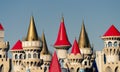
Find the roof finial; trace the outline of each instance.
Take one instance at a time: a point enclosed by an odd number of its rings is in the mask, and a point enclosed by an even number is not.
[[[35,24],[34,19],[34,18],[35,17],[31,16],[30,22],[28,30],[27,36],[26,40],[29,41],[33,41],[38,40],[38,36]]]
[[[64,22],[64,16],[62,12],[62,17],[61,22]]]

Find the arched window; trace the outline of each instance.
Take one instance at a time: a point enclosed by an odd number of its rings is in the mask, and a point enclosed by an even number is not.
[[[40,58],[40,54],[38,52],[38,58]]]
[[[5,55],[2,57],[5,58]]]
[[[81,69],[77,68],[77,72],[80,72],[80,70]]]
[[[106,64],[106,55],[104,53],[104,64]]]
[[[105,72],[112,72],[112,70],[109,66],[107,67]]]
[[[112,42],[108,42],[108,47],[112,47]]]
[[[114,42],[114,47],[117,47],[117,42]]]
[[[24,56],[24,59],[26,59],[26,53]]]
[[[71,68],[70,72],[74,72],[74,68]]]
[[[3,63],[0,67],[0,72],[3,72]]]
[[[22,59],[22,54],[20,54],[19,58]]]
[[[0,55],[0,58],[2,58],[2,55]]]
[[[85,60],[84,65],[87,65],[87,61],[86,62]]]
[[[33,58],[36,58],[37,56],[35,52],[33,55]]]
[[[31,58],[31,54],[29,52],[28,57],[29,58]]]
[[[15,55],[15,59],[18,59],[18,55],[16,53]]]
[[[119,72],[119,68],[117,66],[115,69],[115,72]]]
[[[30,69],[27,69],[26,72],[30,72]]]

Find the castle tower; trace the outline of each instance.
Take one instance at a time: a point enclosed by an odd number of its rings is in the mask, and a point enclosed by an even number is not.
[[[81,50],[81,54],[85,55],[84,56],[84,59],[82,63],[85,67],[86,69],[86,71],[93,70],[91,69],[92,67],[93,62],[95,58],[95,57],[93,53],[93,49],[91,47],[89,39],[85,28],[84,22],[83,20],[81,30],[78,42],[80,50]]]
[[[67,65],[70,71],[71,72],[80,72],[78,71],[83,70],[84,72],[82,65],[83,56],[82,56],[77,42],[75,38],[72,48],[71,53],[72,54],[68,54],[68,63],[66,65],[67,68]]]
[[[118,62],[119,60],[120,46],[120,32],[116,29],[114,25],[111,25],[111,26],[105,33],[102,37],[102,38],[104,41],[104,49],[103,49],[105,53],[106,58],[106,62],[110,63],[113,62]]]
[[[22,46],[25,53],[25,56],[24,63],[26,67],[26,71],[29,70],[32,72],[34,72],[34,70],[38,71],[37,70],[39,71],[41,63],[42,63],[42,60],[40,58],[40,52],[42,48],[42,41],[39,39],[35,25],[34,19],[32,15],[30,21],[30,22],[27,35],[26,39],[23,41],[22,42]]]
[[[64,23],[64,18],[62,17],[59,30],[56,42],[55,41],[54,46],[57,50],[57,54],[59,59],[64,59],[68,56],[67,55],[68,51],[67,53],[68,49],[72,46],[71,45],[68,39],[65,26]]]
[[[24,72],[25,70],[22,60],[24,59],[24,52],[22,47],[22,43],[19,39],[13,47],[12,47],[10,51],[12,52],[12,57],[13,71],[11,72]]]
[[[11,61],[8,57],[9,43],[10,42],[4,42],[4,29],[1,23],[0,25],[0,72],[7,72],[11,71],[11,67],[10,63]]]
[[[80,34],[79,36],[78,45],[79,43],[79,48],[81,48],[81,53],[84,54],[91,54],[91,47],[87,33],[85,28],[84,21],[83,21]]]
[[[43,65],[45,69],[46,68],[45,70],[47,71],[45,72],[48,72],[49,67],[51,60],[51,55],[48,49],[46,40],[44,32],[42,34],[42,38],[41,38],[43,43],[42,47],[42,51],[40,53],[40,59],[44,60],[43,61]]]
[[[56,52],[55,51],[52,57],[51,64],[50,62],[49,72],[62,72],[60,66]]]
[[[120,72],[120,68],[119,70],[120,66],[120,33],[114,25],[111,25],[107,31],[105,32],[101,38],[103,39],[104,43],[104,47],[102,51],[97,51],[96,54],[96,60],[99,72]]]

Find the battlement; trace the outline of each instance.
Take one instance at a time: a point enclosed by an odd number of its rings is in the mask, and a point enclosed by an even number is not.
[[[10,59],[8,58],[0,58],[0,64],[3,63],[9,63]]]
[[[91,54],[92,52],[91,48],[80,48],[81,52],[81,54]]]
[[[9,42],[6,42],[0,41],[0,48],[8,48],[9,44]]]
[[[84,57],[80,54],[75,54],[77,55],[73,54],[68,54],[68,56],[67,56],[70,62],[81,62],[83,58]]]
[[[28,66],[39,66],[44,62],[40,59],[25,59],[23,60],[22,60],[25,65]]]
[[[35,72],[33,71],[38,72],[44,72],[44,68],[40,67],[32,67],[31,69],[30,67],[30,72]]]
[[[27,48],[31,49],[29,48],[34,48],[35,49],[36,48],[37,49],[41,47],[42,47],[42,43],[39,41],[22,41],[22,45],[23,49]]]
[[[106,55],[118,55],[120,51],[120,48],[119,47],[115,48],[117,47],[108,47],[110,48],[105,48],[103,49]]]
[[[41,54],[40,59],[43,59],[45,61],[51,61],[51,56],[49,55],[42,55]]]

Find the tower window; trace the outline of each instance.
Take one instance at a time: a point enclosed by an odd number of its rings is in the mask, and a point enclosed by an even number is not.
[[[117,42],[114,42],[114,47],[117,47]]]
[[[16,53],[15,55],[15,59],[18,59],[18,57]]]
[[[0,55],[0,58],[2,58],[2,55]]]
[[[19,58],[22,59],[22,55],[21,53]]]
[[[35,52],[33,55],[33,58],[36,58],[37,56]]]
[[[29,58],[31,58],[31,54],[29,52],[28,57]]]
[[[112,42],[108,42],[108,47],[112,47]]]
[[[86,60],[84,64],[87,65],[87,61]]]

